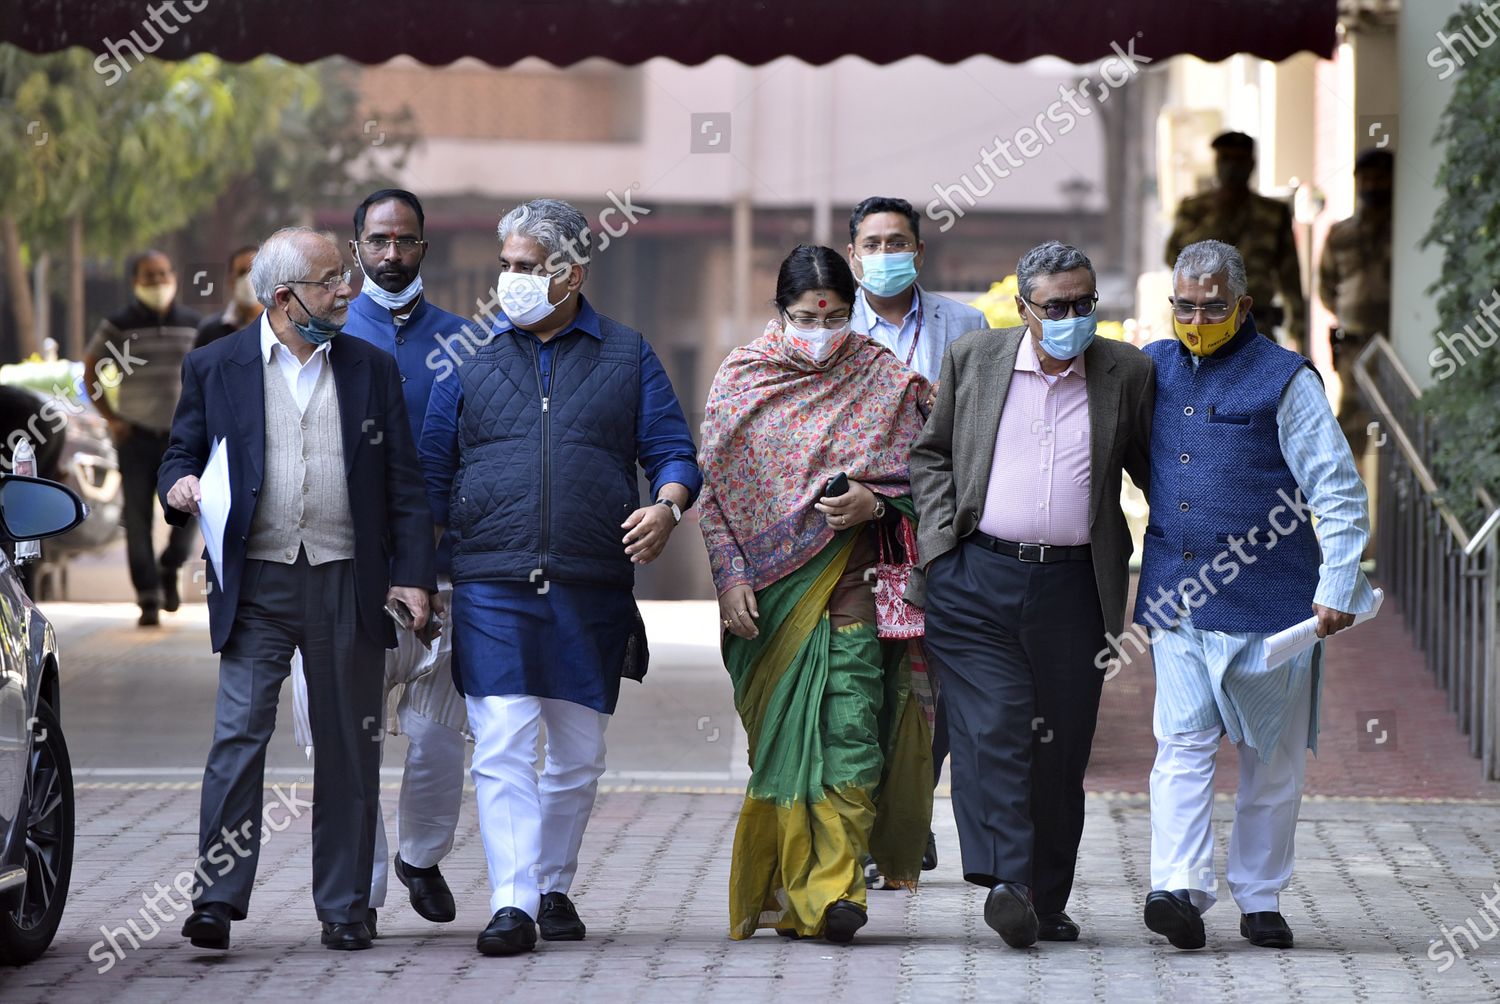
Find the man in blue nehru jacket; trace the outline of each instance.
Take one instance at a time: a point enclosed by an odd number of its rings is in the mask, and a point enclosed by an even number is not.
[[[456,917],[455,901],[438,865],[453,847],[463,794],[466,708],[451,679],[451,624],[427,645],[413,629],[397,628],[398,646],[386,653],[384,709],[390,707],[389,694],[400,688],[392,730],[409,737],[396,820],[398,847],[393,859],[389,858],[382,809],[377,830],[370,902],[373,934],[375,910],[384,905],[390,870],[407,889],[413,910],[429,922],[452,922]],[[383,189],[370,194],[356,209],[350,250],[364,277],[361,293],[350,301],[344,333],[379,347],[395,359],[415,443],[420,443],[436,370],[429,361],[443,339],[453,340],[466,326],[465,319],[431,304],[424,295],[420,271],[428,246],[424,234],[425,214],[416,195],[400,189]],[[438,610],[445,609],[451,600],[450,549],[446,534],[437,544]]]
[[[1212,823],[1215,754],[1224,735],[1237,745],[1240,772],[1226,878],[1241,913],[1240,934],[1259,947],[1291,948],[1294,936],[1279,910],[1279,895],[1290,881],[1306,754],[1316,747],[1322,645],[1279,665],[1266,668],[1262,643],[1267,636],[1315,615],[1320,639],[1347,627],[1373,604],[1373,593],[1358,566],[1369,533],[1366,492],[1319,378],[1306,359],[1256,334],[1242,255],[1231,245],[1209,239],[1185,247],[1174,264],[1172,305],[1177,338],[1147,345],[1156,368],[1157,386],[1151,445],[1150,512],[1134,620],[1149,626],[1156,677],[1154,729],[1159,749],[1151,777],[1152,887],[1144,907],[1145,925],[1181,949],[1205,946],[1202,915],[1216,900]]]

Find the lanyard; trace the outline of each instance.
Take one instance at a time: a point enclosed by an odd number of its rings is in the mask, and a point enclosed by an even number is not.
[[[922,332],[924,312],[920,305],[920,300],[918,300],[918,312],[916,326],[912,343],[905,361],[906,368],[911,368],[913,357]]]

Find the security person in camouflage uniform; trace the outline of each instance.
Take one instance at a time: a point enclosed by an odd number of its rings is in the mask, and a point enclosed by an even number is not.
[[[1179,204],[1164,258],[1168,266],[1174,266],[1183,247],[1210,238],[1235,246],[1241,253],[1251,285],[1248,292],[1255,304],[1256,327],[1269,337],[1276,327],[1283,326],[1291,348],[1301,353],[1306,305],[1289,208],[1284,202],[1251,192],[1249,183],[1255,164],[1255,140],[1241,132],[1225,132],[1211,141],[1216,157],[1217,188],[1185,199]],[[1280,291],[1281,306],[1272,306],[1273,294]]]
[[[1393,157],[1389,151],[1373,149],[1362,154],[1355,162],[1356,215],[1333,224],[1329,231],[1320,260],[1318,292],[1323,304],[1336,316],[1338,324],[1330,333],[1333,358],[1342,386],[1338,412],[1340,424],[1356,457],[1364,453],[1370,417],[1360,398],[1353,377],[1353,362],[1374,334],[1389,334],[1391,285]]]

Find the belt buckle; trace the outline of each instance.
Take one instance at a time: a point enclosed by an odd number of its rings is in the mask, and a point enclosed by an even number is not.
[[[1020,543],[1018,547],[1018,559],[1024,562],[1039,563],[1046,561],[1046,555],[1049,545],[1042,544]]]

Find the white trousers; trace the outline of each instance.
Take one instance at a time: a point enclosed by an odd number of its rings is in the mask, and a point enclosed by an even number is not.
[[[426,717],[404,704],[398,710],[400,727],[409,740],[397,810],[398,853],[405,863],[417,869],[436,865],[452,850],[463,796],[466,737],[460,731]],[[390,862],[382,799],[377,822],[370,905],[376,909],[385,906]]]
[[[1290,882],[1294,863],[1294,839],[1304,779],[1311,703],[1311,681],[1305,677],[1298,693],[1287,696],[1292,705],[1289,719],[1267,761],[1262,762],[1253,748],[1238,743],[1239,777],[1226,877],[1233,898],[1243,913],[1279,911],[1279,895]],[[1218,727],[1169,735],[1157,731],[1158,751],[1150,780],[1152,844],[1151,877],[1153,890],[1189,890],[1194,905],[1205,912],[1218,900],[1212,822],[1215,760],[1225,730]]]
[[[605,765],[604,735],[610,716],[568,701],[518,695],[467,697],[468,722],[476,744],[470,771],[476,788],[480,825],[492,890],[490,912],[515,906],[536,919],[543,893],[568,892],[577,869],[577,857]],[[542,722],[546,727],[545,763],[539,778],[537,771],[537,745]]]

